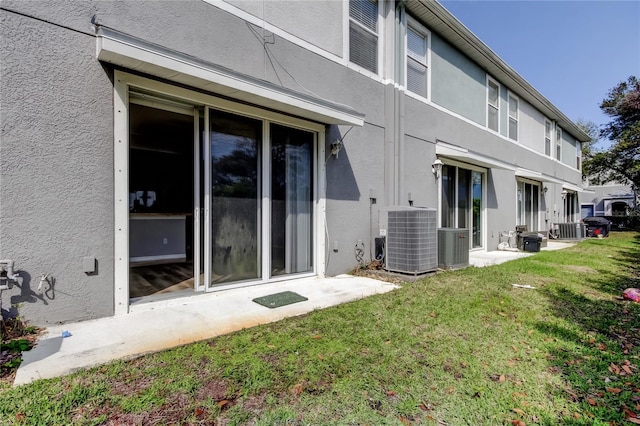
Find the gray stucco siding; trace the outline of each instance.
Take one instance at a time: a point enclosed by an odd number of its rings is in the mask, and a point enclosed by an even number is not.
[[[423,207],[438,208],[437,183],[430,166],[436,157],[435,152],[435,144],[409,135],[405,135],[405,152],[403,166],[403,172],[405,180],[405,193],[399,195],[403,205],[408,205],[408,196],[411,192],[414,206]]]
[[[343,57],[343,45],[344,7],[343,2],[328,0],[298,1],[272,1],[268,2],[258,1],[227,1],[227,2],[279,28],[336,56]]]
[[[545,125],[545,116],[525,101],[520,98],[519,105],[519,143],[540,153],[544,153]]]
[[[2,204],[0,218],[1,257],[14,260],[16,268],[20,270],[21,284],[1,293],[3,309],[12,310],[37,324],[107,316],[113,314],[113,129],[112,84],[107,73],[95,59],[95,38],[9,12],[1,11],[0,61],[3,73],[0,94],[3,104],[1,120],[2,130],[0,149],[0,197]],[[98,261],[98,274],[90,276],[82,272],[83,256],[95,256]],[[53,290],[46,283],[40,293],[38,289],[41,274],[49,274],[54,283]]]
[[[378,211],[384,204],[384,183],[385,179],[384,160],[384,128],[368,124],[361,128],[353,128],[344,139],[344,146],[337,158],[329,155],[326,167],[327,191],[326,209],[328,242],[327,247],[329,260],[326,273],[330,276],[349,271],[356,266],[354,251],[355,244],[359,240],[365,244],[365,259],[369,260],[369,235],[378,236]],[[371,188],[377,197],[377,203],[371,206],[371,221],[369,200]],[[339,248],[337,252],[333,250],[334,241],[338,242]]]
[[[432,34],[431,47],[431,85],[432,91],[430,100],[441,106],[481,125],[486,125],[486,73],[477,65],[442,39],[437,34]]]
[[[572,167],[576,167],[576,153],[577,155],[576,146],[576,139],[571,136],[567,131],[563,131],[562,138],[562,145],[561,152],[562,162]]]

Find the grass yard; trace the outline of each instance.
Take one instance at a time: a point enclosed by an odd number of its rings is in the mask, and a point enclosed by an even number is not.
[[[125,362],[119,361],[61,378],[40,381],[21,387],[0,389],[0,424],[105,424],[109,425],[150,424],[299,424],[554,425],[640,425],[640,304],[616,299],[626,287],[640,287],[640,233],[613,233],[608,239],[591,239],[563,251],[545,252],[496,266],[442,273],[404,286],[397,291]],[[531,285],[537,289],[514,288],[511,284]]]

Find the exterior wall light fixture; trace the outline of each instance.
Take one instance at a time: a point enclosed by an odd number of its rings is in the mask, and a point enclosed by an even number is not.
[[[436,179],[440,178],[441,171],[443,166],[443,162],[439,159],[436,159],[432,164],[432,171],[435,175]]]

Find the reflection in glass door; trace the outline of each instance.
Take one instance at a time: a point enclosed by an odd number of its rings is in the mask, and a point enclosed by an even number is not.
[[[473,248],[478,248],[483,246],[482,242],[483,240],[482,213],[482,198],[483,194],[482,181],[482,173],[473,170],[472,175],[472,204],[473,208],[472,213],[472,228],[473,232],[472,245]]]
[[[312,271],[313,217],[313,162],[314,134],[276,124],[270,126],[271,146],[271,276]]]
[[[210,110],[210,158],[211,188],[210,192],[211,284],[216,284],[255,279],[261,277],[260,222],[260,190],[261,184],[259,163],[262,140],[262,121],[225,112]]]

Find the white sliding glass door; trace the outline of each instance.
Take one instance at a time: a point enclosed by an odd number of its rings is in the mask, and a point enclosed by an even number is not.
[[[441,227],[460,228],[470,229],[470,248],[481,248],[484,244],[484,172],[454,165],[444,165],[441,174]]]

